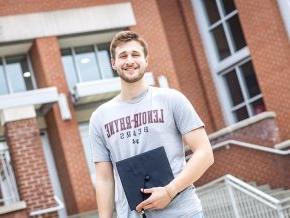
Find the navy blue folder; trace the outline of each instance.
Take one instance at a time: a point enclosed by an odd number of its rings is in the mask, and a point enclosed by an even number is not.
[[[144,188],[161,187],[167,185],[170,181],[174,179],[173,173],[168,160],[164,147],[158,147],[158,148],[148,151],[126,159],[116,162],[116,165],[121,181],[128,203],[130,207],[131,211],[135,210],[137,205],[150,196],[151,195],[144,195],[139,189]]]

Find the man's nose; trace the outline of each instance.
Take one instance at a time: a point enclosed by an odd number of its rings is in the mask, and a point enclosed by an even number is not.
[[[131,55],[128,55],[126,62],[127,65],[130,65],[134,63],[133,59]]]

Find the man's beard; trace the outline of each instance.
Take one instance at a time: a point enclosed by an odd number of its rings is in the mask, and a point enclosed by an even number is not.
[[[127,76],[126,73],[122,73],[126,70],[119,69],[121,70],[118,70],[119,77],[123,80],[128,83],[134,83],[142,79],[145,73],[146,69],[140,69],[139,67],[138,71],[138,75],[133,77]]]

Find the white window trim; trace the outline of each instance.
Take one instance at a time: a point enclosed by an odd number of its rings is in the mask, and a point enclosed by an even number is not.
[[[282,17],[284,24],[285,27],[288,34],[288,38],[290,39],[290,0],[277,0],[278,6],[281,12]]]
[[[214,83],[216,87],[218,98],[221,106],[223,117],[227,126],[236,122],[234,116],[232,112],[232,107],[230,101],[229,94],[226,90],[222,80],[219,76],[218,73],[231,67],[238,62],[242,60],[246,59],[250,56],[250,52],[248,46],[238,51],[233,55],[221,61],[219,61],[213,41],[208,28],[208,22],[206,18],[207,16],[204,10],[201,0],[191,0],[192,5],[198,27],[200,31],[202,41],[209,66],[211,72],[213,77]]]
[[[30,74],[31,72],[31,77],[33,89],[37,89],[37,84],[35,79],[35,75],[33,69],[30,57],[30,55],[26,53],[22,54],[21,53],[19,54],[14,54],[10,56],[21,56],[21,55],[25,56],[29,70]],[[7,86],[8,90],[8,93],[6,94],[11,94],[16,93],[18,92],[13,92],[11,82],[12,81],[8,80],[7,73],[7,67],[6,69],[7,64],[6,61],[7,55],[2,55],[1,57],[0,55],[0,60],[2,60],[3,67],[5,80],[6,80],[5,82]],[[22,92],[29,91],[30,90],[26,90]],[[23,79],[24,81],[24,78]]]
[[[112,74],[113,74],[111,78],[105,78],[105,75],[103,70],[100,65],[99,54],[98,55],[99,50],[98,49],[98,45],[105,43],[110,43],[108,42],[109,41],[97,44],[90,44],[79,46],[73,46],[68,48],[64,48],[70,50],[76,77],[77,80],[75,85],[73,86],[76,86],[76,84],[89,82],[98,81],[103,81],[108,79],[115,78],[114,74],[113,73],[113,68],[112,70]],[[75,51],[76,48],[79,47],[87,47],[85,46],[89,46],[93,48],[93,50],[95,58],[98,71],[99,79],[88,81],[84,81],[82,77],[81,71],[78,64],[77,63],[77,55]],[[75,92],[74,88],[72,91],[70,88],[70,91],[73,95]],[[68,83],[67,77],[66,79],[67,83]],[[69,83],[68,86],[70,85]],[[62,63],[63,65],[63,62]]]
[[[89,7],[67,9],[54,11],[40,12],[16,15],[4,16],[0,16],[0,42],[7,42],[27,40],[50,36],[60,36],[83,33],[125,28],[136,25],[136,20],[131,2],[125,2],[123,3],[100,5]]]

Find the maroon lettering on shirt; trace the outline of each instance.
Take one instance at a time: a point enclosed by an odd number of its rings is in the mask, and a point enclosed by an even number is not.
[[[109,122],[104,125],[106,132],[107,137],[109,138],[112,136],[116,133],[121,132],[127,130],[138,128],[142,126],[147,124],[158,123],[164,123],[164,110],[162,109],[154,109],[156,110],[152,110],[141,112],[123,117],[120,118]]]

